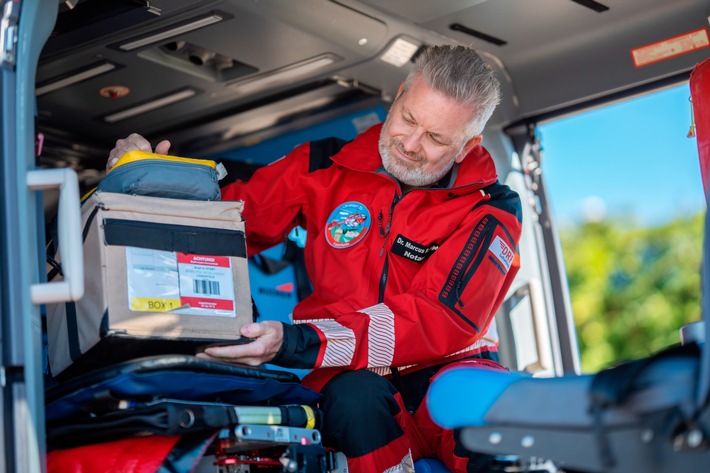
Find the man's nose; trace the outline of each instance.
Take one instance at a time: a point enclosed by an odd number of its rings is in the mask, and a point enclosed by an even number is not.
[[[419,151],[422,137],[422,132],[418,129],[412,131],[408,134],[404,136],[402,140],[402,144],[405,150],[410,153],[415,153]]]

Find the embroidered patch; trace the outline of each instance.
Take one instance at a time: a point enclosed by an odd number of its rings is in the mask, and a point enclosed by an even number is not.
[[[422,262],[429,257],[432,252],[439,248],[438,245],[434,244],[427,246],[422,245],[400,234],[398,234],[391,248],[391,252],[398,255],[416,262]]]
[[[350,201],[340,205],[331,213],[325,226],[325,237],[329,244],[335,248],[341,249],[350,247],[363,239],[368,232],[372,223],[370,212],[364,204],[354,201]]]
[[[491,244],[488,249],[498,261],[504,267],[506,272],[510,269],[514,257],[514,253],[511,249],[503,240],[500,236],[496,236]]]

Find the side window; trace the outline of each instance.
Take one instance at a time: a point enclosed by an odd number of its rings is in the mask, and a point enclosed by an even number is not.
[[[545,123],[539,126],[543,149],[543,163],[552,207],[560,233],[584,372],[593,372],[621,360],[642,357],[679,341],[678,329],[683,325],[700,319],[700,274],[702,223],[705,206],[693,125],[689,86],[684,84]]]

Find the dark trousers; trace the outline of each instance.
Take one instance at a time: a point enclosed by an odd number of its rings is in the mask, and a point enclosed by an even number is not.
[[[423,402],[432,376],[443,366],[438,366],[403,375],[394,374],[392,378],[385,378],[366,370],[342,372],[329,381],[322,390],[323,398],[321,405],[324,415],[324,422],[321,431],[324,445],[344,453],[348,459],[349,473],[366,472],[383,472],[391,468],[395,471],[408,471],[406,465],[421,458],[437,457],[453,472],[483,471],[490,457],[484,455],[470,454],[456,445],[454,432],[440,427],[432,421]],[[484,352],[474,357],[497,361],[497,353]]]

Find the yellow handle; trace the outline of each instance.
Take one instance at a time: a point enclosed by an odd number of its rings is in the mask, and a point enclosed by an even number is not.
[[[150,153],[138,150],[133,150],[127,152],[121,156],[111,170],[115,169],[122,165],[142,160],[153,159],[196,164],[205,165],[215,169],[217,165],[215,161],[203,159],[188,158]]]

